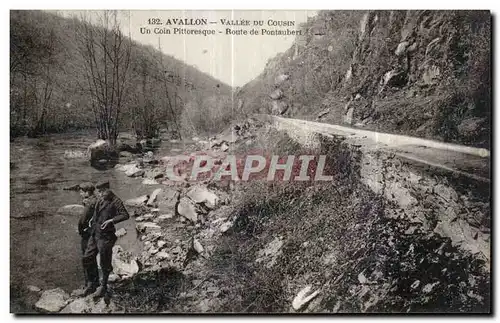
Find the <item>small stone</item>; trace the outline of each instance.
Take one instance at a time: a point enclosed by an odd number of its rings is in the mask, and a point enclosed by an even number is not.
[[[161,188],[157,188],[159,189],[154,190],[151,194],[148,201],[147,200],[147,205],[149,206],[153,206],[153,204],[156,200],[159,193],[161,193],[162,189]]]
[[[126,151],[121,151],[119,154],[120,157],[131,157],[134,155],[130,152]]]
[[[306,295],[311,291],[312,287],[311,285],[308,285],[301,290],[294,299],[292,303],[292,307],[297,311],[303,308],[303,306],[307,304],[308,303],[319,294],[319,290],[312,293],[307,296]]]
[[[173,214],[163,214],[157,217],[159,218],[157,219],[161,220],[165,220],[173,218]]]
[[[156,258],[160,260],[164,260],[165,259],[170,258],[169,254],[165,252],[161,251],[156,254]]]
[[[435,286],[439,284],[439,282],[434,282],[436,283],[429,283],[425,285],[422,289],[422,292],[427,293],[433,292],[432,291]]]
[[[146,195],[145,195],[132,199],[130,199],[125,201],[125,205],[129,206],[133,206],[135,207],[143,205],[147,202],[149,197]]]
[[[142,183],[144,185],[157,185],[159,184],[156,180],[148,178],[145,178]]]
[[[120,278],[117,274],[113,273],[111,273],[108,278],[108,281],[111,282],[115,282],[119,280]]]
[[[115,234],[118,238],[123,236],[126,235],[127,232],[125,228],[121,228],[117,230]]]
[[[136,166],[132,167],[131,167],[124,173],[129,177],[139,177],[143,176],[145,172],[144,169],[141,169]]]
[[[368,282],[368,280],[364,274],[364,272],[362,272],[358,274],[358,280],[360,284],[367,284]]]
[[[204,249],[200,242],[196,239],[194,239],[193,242],[193,247],[196,252],[200,254],[203,253]]]
[[[41,288],[38,287],[33,285],[28,285],[27,288],[30,292],[33,292],[38,293],[42,291]]]
[[[164,245],[165,247],[166,242],[162,240],[160,240],[157,242],[158,248],[159,248],[161,249]]]
[[[421,281],[417,280],[413,283],[412,282],[411,289],[415,289],[418,288],[419,284],[420,286],[420,282]]]
[[[136,226],[137,231],[143,233],[150,231],[159,230],[162,228],[156,224],[152,222],[140,222],[142,223],[137,223]]]

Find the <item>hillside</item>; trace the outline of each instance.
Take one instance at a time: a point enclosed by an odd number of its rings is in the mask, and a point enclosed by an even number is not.
[[[12,136],[25,135],[36,135],[94,126],[94,117],[91,110],[91,98],[86,87],[84,63],[78,47],[82,45],[80,33],[85,24],[77,19],[67,19],[51,13],[40,11],[11,11],[10,18],[10,127]],[[154,123],[178,131],[179,126],[184,131],[199,126],[190,124],[193,115],[201,115],[202,111],[190,111],[188,116],[182,116],[184,107],[191,102],[202,102],[207,98],[222,98],[231,93],[230,87],[192,67],[170,56],[163,54],[156,48],[132,42],[125,97],[124,108],[120,113],[122,128],[139,127]],[[201,104],[195,104],[193,109],[200,109]],[[127,37],[125,42],[131,42]]]
[[[339,124],[346,124],[373,130],[404,134],[458,143],[485,147],[489,146],[491,114],[490,74],[491,18],[489,11],[323,11],[300,26],[305,36],[297,37],[292,47],[269,61],[265,69],[258,77],[241,88],[237,94],[240,106],[248,114],[256,112],[278,114]]]

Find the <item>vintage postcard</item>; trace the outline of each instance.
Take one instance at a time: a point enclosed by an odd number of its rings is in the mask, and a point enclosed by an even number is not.
[[[10,10],[10,312],[18,314],[63,314],[280,313],[295,314],[491,313],[491,122],[492,17],[490,11],[464,10]]]

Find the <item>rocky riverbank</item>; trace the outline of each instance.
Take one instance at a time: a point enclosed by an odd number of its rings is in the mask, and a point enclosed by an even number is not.
[[[135,223],[135,230],[144,247],[137,256],[117,245],[114,249],[113,273],[109,296],[103,299],[77,298],[59,288],[43,291],[31,285],[29,293],[38,299],[35,305],[38,311],[53,313],[133,313],[312,312],[340,313],[381,312],[487,312],[490,305],[489,260],[467,246],[474,245],[481,246],[482,240],[476,239],[468,244],[457,242],[454,235],[450,238],[442,228],[455,228],[444,220],[440,207],[425,205],[401,206],[390,196],[378,193],[366,183],[366,152],[342,138],[313,137],[315,153],[326,154],[335,175],[333,181],[321,183],[295,183],[257,181],[246,183],[206,180],[191,182],[185,177],[179,181],[168,177],[167,166],[175,164],[174,172],[179,176],[190,172],[190,164],[178,162],[186,156],[191,160],[201,155],[210,155],[218,166],[226,155],[264,149],[280,155],[303,153],[307,150],[285,134],[250,120],[234,127],[214,138],[203,139],[195,138],[196,145],[183,155],[162,156],[152,152],[122,156],[114,169],[138,180],[136,184],[150,188],[150,193],[125,201]],[[431,212],[440,226],[425,225],[408,216],[394,216],[395,211],[407,214]],[[449,200],[440,203],[444,209],[453,210],[458,207]],[[61,212],[78,212],[78,206],[66,206]],[[411,189],[404,196],[421,199]],[[394,178],[410,188],[416,187],[410,182]],[[420,180],[418,185],[432,185]],[[487,218],[490,211],[486,210],[482,213]],[[131,234],[120,229],[119,234]],[[464,210],[472,209],[464,204]]]
[[[186,149],[192,152],[176,156],[160,156],[150,149],[143,152],[123,150],[117,154],[118,162],[114,167],[116,172],[123,172],[126,176],[137,179],[137,185],[151,187],[151,193],[124,201],[131,215],[131,220],[136,222],[137,237],[142,241],[144,248],[140,255],[134,256],[117,243],[113,249],[113,272],[110,277],[111,286],[109,296],[99,300],[93,300],[90,296],[85,298],[75,297],[71,293],[60,288],[43,291],[35,286],[29,286],[28,291],[30,298],[39,297],[34,306],[37,311],[48,313],[100,313],[146,311],[159,311],[151,303],[149,297],[138,297],[131,291],[135,290],[139,293],[147,293],[147,284],[158,282],[157,275],[164,277],[170,285],[172,280],[197,282],[196,273],[198,265],[192,265],[196,260],[209,258],[215,249],[215,242],[221,234],[230,229],[233,223],[229,213],[232,186],[229,182],[217,183],[208,181],[196,182],[189,182],[185,174],[189,174],[188,163],[174,169],[185,177],[183,181],[168,179],[166,168],[179,163],[179,158],[188,157],[192,160],[195,156],[209,154],[221,161],[233,144],[252,141],[252,136],[248,130],[250,123],[243,123],[218,136],[206,139],[193,138],[194,144]],[[89,147],[89,155],[94,161],[97,147],[101,166],[110,161],[106,159],[107,143],[100,141]],[[59,214],[78,216],[83,211],[83,205],[64,205],[58,210]],[[116,233],[118,238],[129,233],[122,227]],[[78,190],[79,185],[73,185],[64,189]],[[182,294],[176,294],[176,298],[187,296],[189,292]]]

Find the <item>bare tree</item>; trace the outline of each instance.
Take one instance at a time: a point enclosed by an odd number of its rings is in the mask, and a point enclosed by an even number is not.
[[[88,92],[91,98],[91,103],[99,138],[110,141],[114,145],[118,136],[119,118],[125,96],[132,42],[125,37],[121,31],[115,11],[105,11],[97,19],[98,25],[93,25],[87,17],[82,17],[83,23],[78,30],[79,51],[83,60]]]
[[[40,29],[33,32],[21,25],[16,27],[16,31],[11,36],[11,55],[10,68],[11,96],[12,100],[11,105],[11,112],[13,119],[10,124],[20,132],[32,136],[40,135],[46,132],[50,104],[52,101],[52,95],[54,87],[54,82],[52,74],[57,61],[57,50],[60,48],[54,32],[50,27],[40,25]]]

